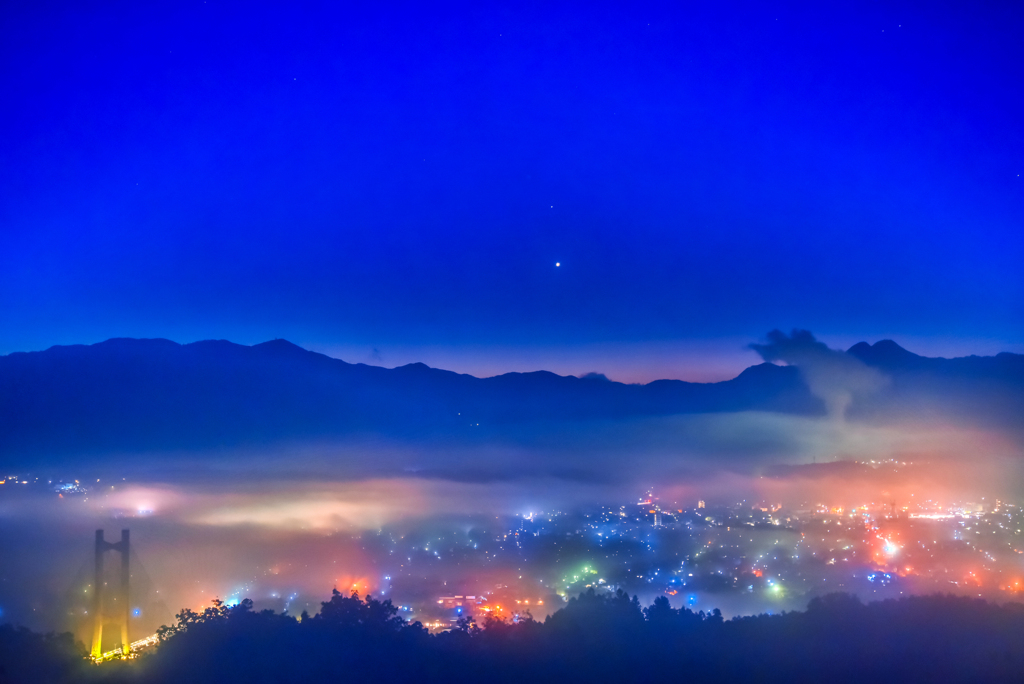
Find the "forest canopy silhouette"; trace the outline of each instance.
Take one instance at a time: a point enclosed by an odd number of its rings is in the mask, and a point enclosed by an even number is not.
[[[201,612],[183,609],[175,624],[161,629],[159,645],[138,659],[95,665],[85,659],[85,649],[68,635],[42,635],[9,626],[0,627],[0,682],[184,682],[228,684],[233,682],[436,681],[599,681],[645,682],[681,678],[689,681],[850,682],[867,680],[973,682],[1013,680],[1024,669],[1024,644],[1018,637],[1024,627],[1024,605],[1012,603],[1000,606],[977,599],[949,596],[917,596],[866,604],[849,594],[837,593],[812,600],[806,611],[724,619],[718,610],[708,613],[672,608],[666,596],[645,607],[623,592],[599,593],[591,590],[572,599],[541,623],[526,613],[512,620],[489,617],[481,625],[467,615],[447,631],[433,635],[418,622],[408,623],[390,601],[335,592],[317,614],[297,617],[268,610],[255,611],[249,599],[230,607],[218,601]]]

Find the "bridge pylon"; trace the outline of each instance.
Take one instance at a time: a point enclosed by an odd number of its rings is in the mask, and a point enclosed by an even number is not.
[[[94,624],[91,654],[95,659],[102,655],[102,640],[104,623],[108,617],[120,624],[122,653],[127,656],[129,652],[128,626],[130,610],[129,587],[130,570],[129,565],[129,530],[123,528],[120,542],[105,542],[104,537],[104,530],[96,530],[95,543],[95,570],[93,619]],[[121,554],[121,571],[119,587],[114,598],[116,604],[116,615],[109,615],[103,602],[105,582],[104,577],[104,555],[106,551],[115,551]]]

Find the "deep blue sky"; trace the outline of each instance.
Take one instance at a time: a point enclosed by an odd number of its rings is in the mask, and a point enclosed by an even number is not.
[[[699,3],[665,12],[669,4],[620,3],[620,10],[541,3],[455,5],[352,3],[347,6],[223,2],[47,3],[4,3],[0,20],[0,353],[122,336],[257,342],[279,336],[353,360],[394,364],[418,359],[474,373],[543,366],[566,372],[601,370],[624,379],[724,376],[758,359],[742,345],[774,327],[807,327],[833,345],[890,336],[929,354],[1021,350],[1024,334],[1024,24],[1020,4],[959,6]]]

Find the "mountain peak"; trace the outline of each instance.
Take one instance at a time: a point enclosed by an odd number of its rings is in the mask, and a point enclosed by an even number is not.
[[[877,342],[872,346],[875,351],[887,353],[910,355],[918,356],[907,350],[894,341],[889,339],[885,339]]]
[[[297,351],[306,351],[305,349],[287,340],[280,338],[253,345],[253,348],[264,350],[288,352]]]
[[[882,365],[903,363],[924,358],[907,350],[892,340],[886,339],[879,341],[872,345],[862,341],[849,348],[847,353],[870,365]]]
[[[430,366],[422,362],[413,362],[397,367],[398,370],[403,370],[411,372],[421,372],[433,370]]]
[[[862,341],[855,344],[848,349],[847,353],[858,357],[858,358],[865,354],[869,354],[872,348],[870,344],[864,341]]]

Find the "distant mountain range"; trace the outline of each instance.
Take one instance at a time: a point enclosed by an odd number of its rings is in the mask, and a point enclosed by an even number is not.
[[[970,422],[988,426],[996,426],[1018,432],[1024,431],[1024,355],[1004,352],[990,357],[971,356],[948,359],[923,357],[907,350],[890,340],[883,340],[871,345],[861,342],[854,345],[846,352],[886,375],[890,381],[885,390],[872,398],[854,405],[850,413],[851,417],[885,417],[893,419],[903,416]]]
[[[563,377],[549,372],[513,373],[483,379],[415,364],[390,369],[346,362],[308,351],[281,339],[249,347],[225,341],[206,341],[183,345],[163,339],[113,339],[95,345],[56,346],[42,352],[14,353],[0,358],[0,457],[10,463],[64,455],[147,450],[187,450],[273,443],[283,441],[381,435],[401,439],[440,435],[453,438],[528,430],[530,425],[753,410],[824,416],[825,404],[810,392],[798,368],[765,363],[748,368],[734,379],[714,384],[661,380],[644,385],[621,384],[599,377]],[[851,407],[851,417],[942,413],[1019,425],[1024,395],[1024,356],[1006,353],[991,357],[945,359],[920,357],[888,341],[856,344],[847,352],[893,379],[883,394]]]

